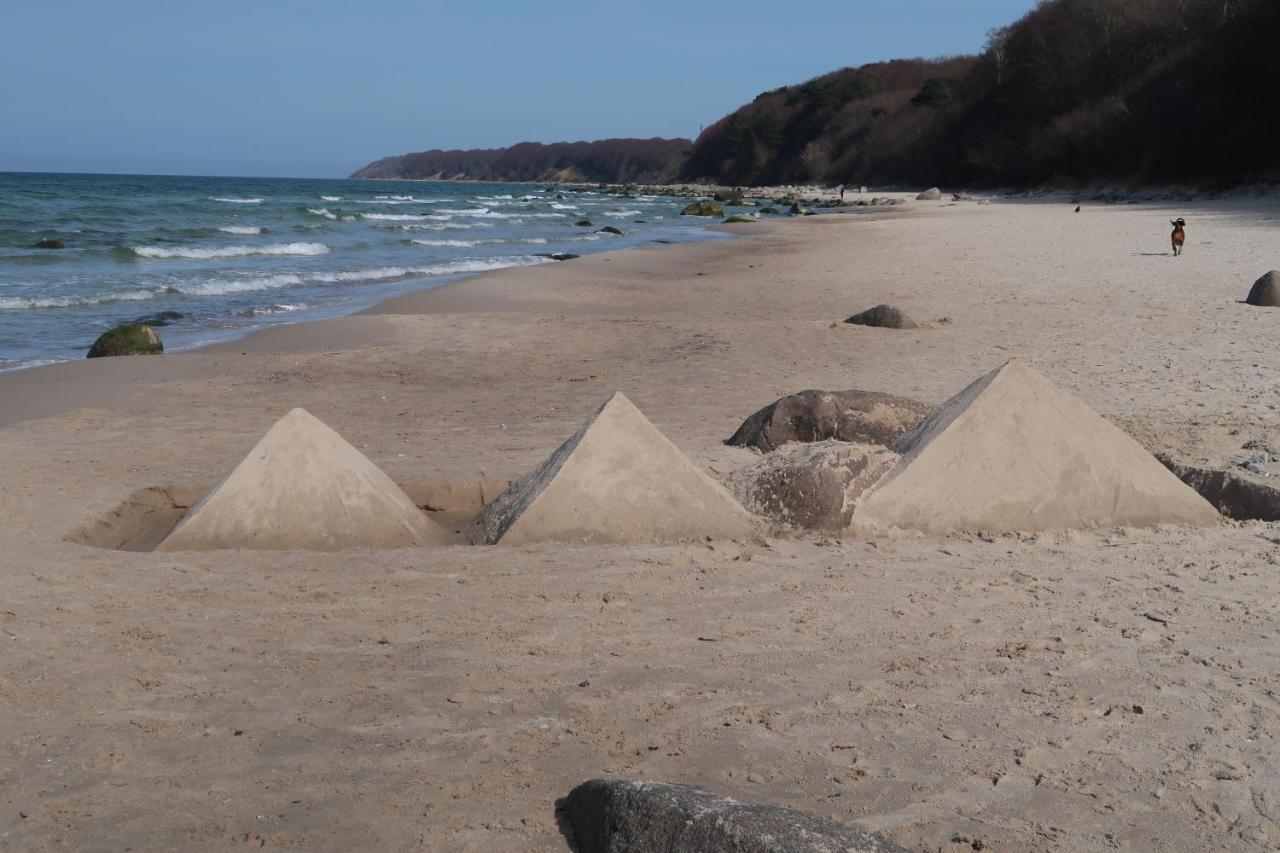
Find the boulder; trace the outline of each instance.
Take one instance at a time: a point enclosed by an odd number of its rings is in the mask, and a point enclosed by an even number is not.
[[[925,417],[929,409],[924,403],[885,393],[855,390],[837,392],[817,390],[808,390],[781,398],[751,415],[725,443],[732,446],[752,447],[768,452],[790,442],[808,443],[833,439],[841,441],[883,445],[892,444]]]
[[[573,836],[578,853],[902,853],[906,851],[853,826],[791,809],[719,797],[707,791],[683,785],[619,780],[592,780],[576,787],[557,807]]]
[[[54,239],[46,238],[38,241],[32,248],[43,249],[62,249],[66,247],[61,241]]]
[[[607,225],[597,230],[597,233],[608,234],[618,236],[622,236],[623,232],[615,226]]]
[[[812,211],[808,210],[804,205],[799,202],[794,202],[789,209],[791,215],[803,216],[812,215]]]
[[[564,261],[576,259],[581,257],[579,254],[560,252],[554,253],[537,253],[537,257],[544,257],[556,261]]]
[[[710,201],[700,201],[689,205],[683,209],[681,215],[688,216],[724,217],[724,208],[718,203]]]
[[[1255,282],[1246,300],[1246,304],[1262,307],[1280,307],[1280,271],[1272,270]]]
[[[934,187],[919,194],[915,199],[919,201],[938,201],[943,198],[943,194],[940,188]]]
[[[581,219],[574,223],[578,227],[592,227],[593,223],[588,219]]]
[[[724,220],[724,224],[753,223],[759,221],[756,217],[744,214],[736,214]]]
[[[735,495],[747,510],[785,527],[838,532],[848,528],[861,496],[878,482],[896,463],[898,455],[881,446],[829,440],[810,444],[790,445],[766,455],[757,462],[738,471],[730,478]]]
[[[884,303],[850,317],[843,322],[850,324],[891,329],[914,329],[918,327],[906,314],[896,307]]]
[[[144,324],[129,324],[117,327],[101,335],[94,343],[87,353],[87,358],[156,354],[163,353],[163,345],[159,336],[153,328]]]
[[[760,212],[761,214],[770,215],[777,215],[779,211],[777,208],[771,206],[761,207]]]

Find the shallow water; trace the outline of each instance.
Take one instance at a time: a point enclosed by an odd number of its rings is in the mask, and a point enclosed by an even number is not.
[[[119,323],[144,320],[157,325],[170,351],[233,337],[264,325],[346,314],[395,294],[448,282],[464,274],[510,266],[549,263],[540,253],[587,254],[661,239],[682,243],[711,235],[678,213],[686,200],[661,197],[618,198],[600,193],[539,186],[424,182],[0,173],[0,370],[79,358],[100,333]],[[64,249],[32,248],[41,239],[59,240]],[[624,230],[622,238],[596,232],[606,224]],[[594,222],[591,228],[574,225],[582,217]]]

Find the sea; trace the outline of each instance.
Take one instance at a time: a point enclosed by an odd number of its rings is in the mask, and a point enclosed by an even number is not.
[[[719,236],[679,213],[687,200],[658,196],[617,197],[598,190],[549,185],[437,182],[13,173],[0,173],[0,371],[81,358],[100,333],[122,323],[145,322],[155,326],[169,352],[234,338],[264,326],[338,316],[358,311],[390,296],[437,286],[470,274],[507,267],[555,263],[549,256],[560,252],[581,255],[653,242],[689,242]],[[34,248],[42,240],[59,241],[64,249]],[[623,231],[622,236],[599,232],[606,224]]]

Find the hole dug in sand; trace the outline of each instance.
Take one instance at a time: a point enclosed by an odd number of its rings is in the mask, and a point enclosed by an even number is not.
[[[182,517],[213,487],[209,485],[151,486],[137,491],[112,510],[72,532],[66,539],[71,542],[103,549],[139,552],[153,551],[177,526]],[[467,544],[464,529],[487,504],[509,487],[509,481],[487,480],[404,485],[400,488],[427,519],[446,530],[452,544]]]

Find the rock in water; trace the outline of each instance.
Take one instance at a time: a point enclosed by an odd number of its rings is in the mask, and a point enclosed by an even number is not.
[[[756,217],[744,214],[737,214],[728,218],[723,222],[726,224],[753,223],[758,221]]]
[[[130,324],[114,328],[100,336],[89,350],[86,357],[91,358],[153,354],[163,353],[163,345],[159,336],[152,327],[142,324]]]
[[[834,441],[824,441],[810,444],[792,445],[766,455],[759,461],[735,473],[732,478],[735,495],[749,511],[787,527],[840,532],[849,526],[861,496],[872,487],[891,469],[898,459],[896,454],[881,446]]]
[[[580,227],[592,227],[593,223],[588,219],[581,219],[575,222],[575,226]]]
[[[426,516],[388,476],[333,430],[303,409],[294,409],[274,424],[232,472],[191,508],[156,550],[179,551],[230,549],[284,550],[298,549],[332,551],[350,548],[396,548],[448,544],[448,532]]]
[[[623,232],[615,226],[605,226],[597,230],[597,233],[603,233],[618,236],[622,236]]]
[[[940,188],[934,187],[919,194],[916,198],[920,201],[937,201],[943,199],[943,194]]]
[[[689,205],[683,209],[681,215],[688,216],[724,217],[724,210],[722,205],[711,201],[700,201]]]
[[[574,436],[559,447],[544,463],[486,506],[472,524],[469,536],[474,543],[522,544],[549,541],[598,543],[665,542],[749,537],[755,533],[754,520],[721,485],[693,464],[622,393],[615,393]]]
[[[852,826],[785,808],[718,797],[706,791],[682,785],[614,780],[592,780],[578,786],[558,805],[571,828],[578,853],[902,853],[906,851]]]
[[[62,249],[66,247],[61,241],[54,239],[46,238],[38,241],[32,248],[43,249]]]
[[[812,215],[812,212],[806,208],[798,201],[793,203],[789,209],[790,215],[803,216]]]
[[[1280,307],[1280,271],[1274,270],[1267,273],[1254,284],[1246,300],[1246,304],[1262,307]]]
[[[1222,522],[1217,512],[1134,440],[1029,365],[1015,360],[985,375],[943,404],[891,447],[903,458],[858,504],[851,527],[857,535],[877,536],[906,531],[943,535],[963,531],[1007,532],[1154,526],[1161,524],[1212,526]]]
[[[790,442],[813,442],[831,439],[847,442],[888,445],[896,441],[927,414],[929,408],[920,402],[884,393],[853,390],[840,392],[807,390],[780,399],[751,415],[725,443],[734,446],[749,446],[768,452]]]
[[[893,329],[914,329],[918,327],[906,314],[896,307],[886,304],[882,304],[847,318],[844,322],[850,324]]]

